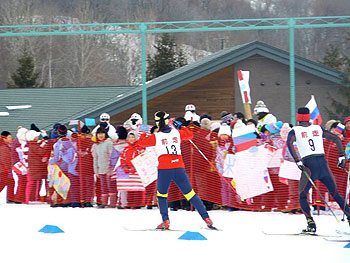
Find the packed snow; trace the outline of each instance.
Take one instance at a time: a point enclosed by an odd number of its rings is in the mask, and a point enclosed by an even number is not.
[[[45,204],[6,204],[3,191],[0,197],[0,212],[1,216],[0,235],[1,262],[46,262],[85,262],[243,262],[306,262],[310,260],[317,262],[350,262],[350,248],[344,248],[348,242],[334,242],[326,241],[322,237],[302,236],[285,236],[265,235],[262,231],[273,233],[296,233],[306,226],[306,221],[303,215],[292,215],[275,212],[259,212],[237,211],[231,212],[222,210],[208,211],[215,225],[222,231],[207,230],[204,223],[197,212],[179,210],[169,212],[171,224],[171,228],[178,231],[129,231],[155,228],[161,220],[158,208],[150,210],[144,208],[124,210],[107,208],[103,209],[91,208],[51,208]],[[318,234],[337,235],[336,228],[350,233],[350,228],[347,222],[337,222],[333,216],[326,212],[322,215],[314,216],[318,229]],[[199,232],[208,240],[178,240],[186,231]],[[37,232],[46,225],[55,225],[62,229],[65,233],[49,234]],[[337,211],[338,218],[342,218],[342,213]],[[344,237],[350,239],[349,235]]]

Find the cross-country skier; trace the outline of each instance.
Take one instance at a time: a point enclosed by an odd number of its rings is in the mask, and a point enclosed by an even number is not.
[[[288,134],[287,145],[298,167],[302,170],[302,174],[299,185],[299,200],[301,208],[307,220],[307,228],[302,231],[304,233],[316,233],[316,225],[311,215],[307,197],[308,192],[312,185],[313,184],[309,181],[305,172],[310,176],[313,182],[320,180],[327,188],[329,192],[334,199],[344,211],[350,224],[350,212],[349,207],[345,204],[345,200],[340,195],[337,189],[334,177],[328,166],[325,156],[323,138],[329,139],[336,143],[339,152],[338,167],[342,169],[346,168],[344,153],[341,142],[337,136],[324,129],[318,125],[312,125],[309,123],[310,119],[310,112],[308,108],[304,107],[298,109],[297,120],[299,122],[299,126],[295,126]],[[293,144],[295,141],[300,155],[300,158],[298,155]]]
[[[168,124],[170,115],[163,111],[155,112],[155,122],[159,130],[148,137],[142,135],[138,143],[142,146],[146,147],[155,146],[158,157],[158,162],[157,195],[159,207],[163,222],[156,228],[164,230],[169,229],[170,225],[167,200],[169,187],[172,180],[174,181],[186,198],[197,210],[207,225],[208,228],[215,229],[203,203],[196,193],[194,192],[186,174],[180,148],[181,142],[182,141],[191,139],[193,135],[192,131],[186,127],[182,127],[182,122],[175,122],[174,125],[176,128],[171,128]]]

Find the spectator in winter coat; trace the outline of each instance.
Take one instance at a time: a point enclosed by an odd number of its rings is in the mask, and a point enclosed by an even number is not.
[[[13,139],[10,132],[6,131],[1,132],[0,143],[0,192],[3,190],[6,185],[7,187],[7,202],[9,203],[13,203],[14,201],[14,181],[11,174],[12,163],[11,160],[11,145],[13,141]]]
[[[277,121],[276,117],[270,113],[269,114],[269,110],[266,106],[263,101],[258,101],[254,109],[254,114],[257,115],[258,121],[258,126],[257,124],[258,131],[261,131],[261,128],[266,124],[272,123],[276,123]]]
[[[109,137],[112,138],[117,138],[117,135],[116,130],[113,125],[110,124],[110,115],[107,113],[102,113],[100,116],[100,124],[95,127],[92,131],[91,133],[94,137],[96,135],[98,128],[103,127],[101,128],[105,128],[107,132]]]
[[[39,194],[41,187],[46,187],[45,183],[47,176],[47,168],[48,158],[50,154],[50,149],[48,144],[43,140],[39,140],[40,132],[30,130],[26,133],[26,137],[28,144],[28,169],[26,191],[26,203],[32,200],[35,201],[39,201]]]
[[[139,184],[140,188],[141,189],[129,190],[127,196],[127,207],[137,207],[144,206],[145,198],[145,189],[142,184],[141,179],[131,161],[137,156],[144,151],[144,147],[141,146],[137,143],[138,139],[138,133],[135,131],[130,131],[127,136],[127,140],[128,144],[124,149],[120,156],[120,161],[121,167],[125,173],[129,175],[129,182],[133,182],[134,186],[135,185]]]
[[[67,199],[65,200],[65,204],[72,207],[81,207],[80,200],[80,181],[79,174],[77,171],[78,158],[78,154],[75,143],[67,137],[68,128],[64,125],[60,125],[57,129],[57,133],[60,137],[53,147],[53,157],[49,161],[50,165],[57,164],[62,171],[69,179],[71,184],[69,190]]]
[[[25,203],[25,195],[27,180],[28,158],[28,150],[29,150],[25,136],[28,130],[20,126],[19,125],[16,136],[17,137],[14,141],[12,145],[11,155],[12,161],[12,165],[19,169],[14,169],[13,173],[13,177],[15,181],[15,201],[21,203]]]
[[[97,142],[93,145],[92,150],[94,168],[94,172],[96,176],[100,179],[101,189],[101,203],[100,208],[103,208],[107,206],[110,192],[110,187],[109,189],[111,179],[110,164],[110,159],[113,147],[112,141],[109,139],[108,132],[104,129],[100,127],[96,132],[96,136]]]

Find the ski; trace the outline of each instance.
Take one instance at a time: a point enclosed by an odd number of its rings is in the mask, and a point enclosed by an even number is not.
[[[263,231],[262,230],[263,234],[268,235],[274,235],[291,236],[303,236],[320,237],[328,238],[332,237],[333,238],[340,237],[342,236],[332,235],[327,235],[312,233],[269,233],[267,232]]]
[[[209,228],[210,227],[205,227],[201,226],[200,228],[204,230],[218,231],[222,231],[224,230],[215,227]]]
[[[125,230],[130,231],[154,231],[161,232],[172,231],[176,231],[185,232],[185,230],[175,229],[159,229],[155,228],[141,229],[134,229],[126,228],[124,227]]]
[[[343,235],[350,235],[350,232],[340,231],[342,230],[336,230],[337,233]]]
[[[350,239],[340,239],[328,238],[324,237],[324,238],[326,241],[337,242],[350,242]]]

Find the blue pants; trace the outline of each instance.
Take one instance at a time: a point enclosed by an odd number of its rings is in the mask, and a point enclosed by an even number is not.
[[[327,188],[330,194],[338,204],[342,210],[344,209],[345,201],[340,195],[337,189],[334,177],[328,166],[327,162],[324,156],[312,156],[302,161],[309,175],[313,181],[320,180]],[[301,208],[304,214],[307,218],[311,218],[310,208],[307,200],[307,196],[308,192],[312,186],[306,175],[303,172],[299,184],[299,199]],[[344,213],[350,218],[350,211],[348,206],[346,204]]]
[[[157,190],[157,195],[160,211],[163,221],[169,219],[168,214],[168,205],[167,201],[168,191],[171,181],[173,180],[189,202],[194,206],[201,216],[204,219],[209,217],[205,207],[203,203],[196,193],[195,194],[189,181],[184,168],[176,168],[172,169],[158,169]]]

